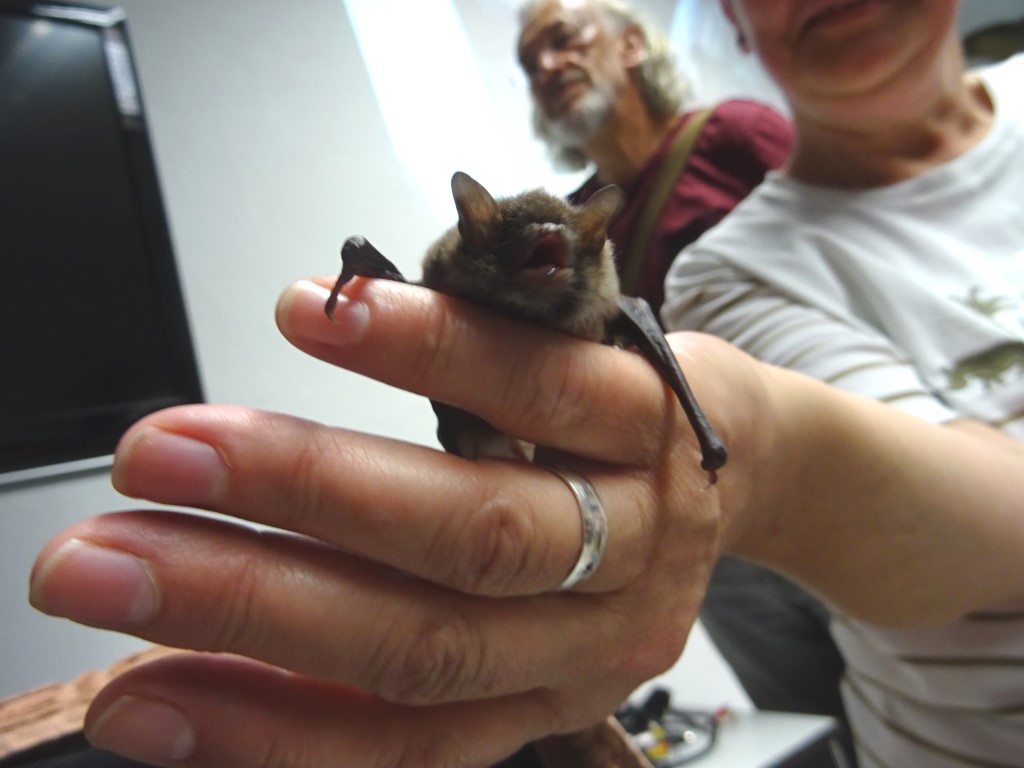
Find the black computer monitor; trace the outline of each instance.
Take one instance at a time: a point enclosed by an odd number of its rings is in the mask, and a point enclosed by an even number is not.
[[[0,483],[106,462],[122,432],[142,415],[166,406],[202,400],[201,386],[123,11],[75,4],[0,0],[0,375]]]

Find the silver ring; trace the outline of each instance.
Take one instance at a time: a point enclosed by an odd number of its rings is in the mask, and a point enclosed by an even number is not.
[[[608,539],[607,517],[600,498],[594,486],[584,477],[563,467],[555,466],[546,468],[564,481],[575,497],[580,511],[583,531],[581,549],[577,562],[560,586],[559,591],[568,590],[592,576],[600,565],[604,555]]]

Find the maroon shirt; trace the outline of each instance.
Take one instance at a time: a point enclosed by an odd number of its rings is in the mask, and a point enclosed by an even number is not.
[[[792,145],[793,133],[790,122],[769,107],[751,101],[731,100],[718,104],[702,129],[688,161],[665,205],[649,244],[637,294],[646,299],[657,314],[664,300],[664,280],[673,261],[681,250],[718,222],[763,179],[768,170],[779,168],[787,158]],[[665,139],[633,183],[626,190],[627,202],[610,227],[609,234],[616,246],[617,257],[624,259],[629,252],[633,235],[656,180],[659,168],[677,134],[694,113],[681,115],[677,126]],[[578,205],[604,185],[594,175],[568,198]]]

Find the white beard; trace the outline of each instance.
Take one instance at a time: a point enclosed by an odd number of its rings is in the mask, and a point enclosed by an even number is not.
[[[542,108],[535,104],[535,126],[538,135],[555,151],[564,149],[579,150],[594,136],[606,120],[612,109],[612,97],[597,86],[586,92],[567,113],[557,118],[550,118],[545,115]]]

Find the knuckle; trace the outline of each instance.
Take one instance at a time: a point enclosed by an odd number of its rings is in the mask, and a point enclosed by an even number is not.
[[[679,640],[678,643],[666,641],[656,643],[640,643],[636,645],[629,661],[624,668],[630,671],[632,679],[648,680],[662,674],[672,667],[678,659],[683,645],[683,640]]]
[[[339,491],[348,474],[373,467],[377,459],[360,443],[346,440],[335,431],[311,424],[299,439],[290,440],[286,452],[277,454],[279,473],[275,467],[274,486],[270,493],[274,502],[272,524],[278,528],[316,536],[329,535],[337,516]],[[254,493],[264,494],[257,502],[263,507],[267,507],[266,487],[256,482]]]
[[[639,622],[643,626],[642,635],[637,635],[638,628],[631,627],[629,631],[634,635],[635,641],[626,647],[615,668],[623,673],[626,680],[648,680],[662,674],[673,666],[678,660],[686,643],[691,627],[687,612],[680,610],[678,616],[666,618],[660,615],[649,621]]]
[[[467,323],[452,312],[447,302],[440,302],[438,311],[430,314],[427,323],[423,326],[421,338],[409,363],[412,376],[418,381],[432,382],[441,379],[457,365],[460,351],[464,350],[467,333]]]
[[[294,451],[288,461],[288,471],[284,483],[284,500],[281,511],[283,526],[295,532],[309,531],[315,527],[315,523],[325,503],[324,478],[333,477],[330,466],[336,465],[347,448],[327,438],[320,432],[294,443]]]
[[[253,561],[241,557],[231,564],[230,571],[231,576],[223,581],[226,592],[213,611],[208,624],[211,628],[211,650],[244,653],[261,647],[266,631],[263,614],[260,609],[262,586],[267,577],[266,573],[258,569]]]
[[[232,470],[229,474],[232,507],[250,509],[252,514],[272,514],[269,519],[256,522],[272,522],[275,527],[301,531],[324,506],[325,496],[330,489],[325,484],[338,475],[334,470],[344,460],[346,450],[352,450],[337,437],[334,431],[312,421],[281,416],[267,412],[255,412],[247,416],[249,422],[240,439],[228,448],[227,463]]]
[[[510,405],[509,423],[517,423],[525,417],[532,422],[542,424],[553,433],[574,429],[592,416],[592,392],[588,383],[593,378],[587,375],[588,357],[582,350],[572,355],[559,346],[538,353],[536,375],[531,380],[544,383],[543,386],[523,387],[518,377],[510,377],[507,381],[507,389],[502,400]]]
[[[412,638],[402,637],[403,646],[392,657],[398,661],[385,664],[383,679],[373,688],[384,699],[412,706],[422,706],[451,701],[459,697],[465,690],[474,688],[481,668],[480,644],[475,641],[474,634],[468,622],[455,618],[426,627]]]
[[[477,595],[497,596],[514,591],[523,579],[534,570],[532,566],[542,553],[534,551],[538,539],[534,518],[523,505],[499,491],[496,495],[483,500],[469,518],[457,521],[462,531],[452,539],[458,543],[458,552],[466,553],[459,559],[451,558],[457,569],[450,576],[451,584],[460,591]]]

